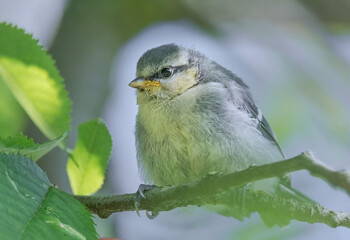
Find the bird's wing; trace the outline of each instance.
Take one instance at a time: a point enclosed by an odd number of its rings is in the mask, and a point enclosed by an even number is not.
[[[256,127],[261,133],[265,138],[274,144],[281,154],[282,159],[285,159],[285,156],[277,141],[274,133],[267,121],[260,110],[255,104],[248,87],[242,80],[234,75],[233,76],[233,80],[240,86],[242,91],[241,92],[242,100],[239,105],[240,109],[247,112],[251,118],[253,118],[256,122],[257,123]],[[280,183],[285,186],[290,188],[291,184],[290,175],[288,174],[280,178]]]
[[[277,141],[274,133],[270,126],[258,107],[255,104],[248,90],[248,87],[245,86],[244,91],[242,94],[243,100],[242,104],[240,107],[241,109],[246,111],[249,115],[257,121],[257,128],[265,138],[273,143],[274,143],[280,152],[283,158],[285,158],[284,154],[279,145]]]
[[[248,86],[238,77],[228,70],[216,63],[214,63],[216,71],[212,74],[206,77],[202,77],[201,81],[202,83],[215,81],[220,82],[225,85],[227,89],[237,89],[237,87],[232,88],[232,84],[238,85],[242,99],[238,102],[235,98],[235,94],[230,90],[232,96],[232,100],[242,111],[246,111],[252,119],[253,118],[257,123],[257,128],[265,138],[273,143],[278,149],[281,154],[281,156],[284,160],[285,157],[277,141],[274,133],[267,121],[259,109],[255,104],[253,99],[251,96]],[[224,73],[228,78],[217,77],[223,75],[220,73]]]

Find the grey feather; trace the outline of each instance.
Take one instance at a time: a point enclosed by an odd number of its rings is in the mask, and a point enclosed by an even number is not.
[[[277,141],[274,133],[270,126],[263,115],[260,115],[260,110],[256,105],[252,97],[248,86],[238,77],[230,71],[213,61],[211,63],[212,66],[208,72],[208,68],[203,68],[202,71],[201,76],[206,76],[199,82],[206,83],[211,81],[216,82],[222,82],[231,92],[232,99],[233,103],[237,105],[239,109],[248,113],[250,117],[256,119],[257,123],[256,127],[266,139],[274,143],[280,152],[283,159],[285,158],[285,156]],[[239,91],[240,100],[232,91],[232,83],[239,87],[234,89]]]
[[[142,55],[137,64],[137,75],[140,76],[147,77],[151,74],[149,73],[154,73],[158,71],[160,66],[162,66],[162,65],[170,60],[178,57],[181,48],[174,44],[167,44],[156,48],[148,50]]]

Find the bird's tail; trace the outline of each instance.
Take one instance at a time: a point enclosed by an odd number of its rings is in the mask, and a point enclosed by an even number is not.
[[[274,195],[274,199],[276,199],[275,203],[281,206],[285,206],[285,208],[290,208],[284,212],[283,207],[274,208],[276,207],[272,206],[271,205],[271,209],[268,208],[258,212],[265,224],[270,227],[274,225],[284,226],[289,225],[290,221],[293,216],[290,215],[291,210],[297,213],[302,208],[307,208],[312,207],[319,206],[319,203],[311,199],[301,192],[297,190],[290,185],[283,184],[279,184],[276,189],[276,195]],[[295,209],[289,209],[293,207]],[[281,210],[275,210],[279,208]],[[285,203],[288,202],[288,204]]]
[[[283,206],[289,207],[294,206],[298,208],[301,204],[311,206],[315,206],[319,204],[291,186],[287,184],[277,183],[273,192],[266,192],[263,190],[257,189],[249,184],[243,187],[235,189],[232,191],[221,194],[217,196],[217,201],[224,204],[206,206],[211,210],[228,217],[233,217],[241,221],[246,217],[250,216],[252,212],[258,212],[265,224],[271,227],[274,225],[285,226],[290,223],[291,217],[288,213],[290,211],[283,211]],[[258,181],[259,185],[264,184],[265,180]],[[294,204],[285,204],[287,201]],[[270,203],[268,199],[274,199]],[[280,205],[277,208],[274,204]]]

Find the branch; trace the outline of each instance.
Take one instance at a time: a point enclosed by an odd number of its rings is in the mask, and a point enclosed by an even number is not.
[[[309,171],[312,175],[320,178],[328,182],[335,187],[339,187],[345,190],[350,194],[350,174],[344,171],[337,172],[330,170],[316,161],[310,153],[305,152],[293,158],[260,166],[252,166],[244,170],[224,175],[210,175],[197,182],[190,183],[174,187],[158,187],[144,193],[146,198],[141,200],[139,209],[158,212],[161,211],[168,211],[180,207],[184,207],[190,205],[202,206],[210,204],[222,204],[229,205],[228,200],[220,198],[220,194],[229,190],[243,186],[251,182],[267,178],[283,176],[288,173],[304,169]],[[288,219],[293,219],[305,222],[313,223],[317,222],[326,224],[332,227],[343,226],[350,228],[350,215],[338,212],[330,211],[320,205],[301,202],[291,199],[283,199],[277,196],[272,196],[259,192],[250,191],[245,200],[246,207],[250,212],[258,211],[262,217],[264,212],[271,212],[275,213],[275,217],[279,215],[288,216]],[[134,202],[137,194],[123,194],[125,195],[103,196],[75,196],[78,200],[88,208],[90,212],[94,213],[103,218],[107,218],[111,214],[115,212],[132,211],[136,211]]]

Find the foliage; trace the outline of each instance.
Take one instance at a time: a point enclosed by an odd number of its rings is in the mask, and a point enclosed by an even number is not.
[[[72,186],[73,194],[86,195],[94,193],[100,188],[103,183],[105,172],[112,146],[112,141],[108,130],[104,123],[99,119],[95,119],[80,125],[78,129],[78,138],[76,146],[68,161],[67,168],[68,175]]]
[[[0,153],[0,210],[2,214],[0,221],[0,230],[2,239],[67,239],[97,239],[96,232],[93,226],[93,222],[88,211],[76,200],[68,194],[58,189],[51,185],[45,173],[32,160],[20,155],[8,154]]]
[[[64,140],[67,135],[67,133],[65,133],[61,136],[57,138],[42,144],[38,144],[34,142],[31,138],[29,139],[21,133],[19,133],[19,134],[15,136],[11,136],[5,139],[0,138],[0,152],[9,153],[18,153],[34,160],[35,161],[50,151]]]
[[[5,137],[13,135],[17,133],[22,129],[23,129],[26,121],[26,117],[24,112],[13,96],[4,82],[0,80],[0,132],[0,136]]]
[[[0,24],[0,77],[7,85],[19,103],[33,121],[46,136],[50,139],[56,138],[69,130],[70,116],[71,111],[69,98],[63,84],[63,80],[55,66],[52,59],[37,43],[30,35],[25,34],[23,30],[15,28],[5,24]]]
[[[0,128],[10,130],[0,132],[0,209],[2,216],[0,223],[0,231],[3,239],[97,239],[96,233],[90,213],[86,211],[84,206],[68,194],[51,185],[45,174],[32,159],[36,161],[58,145],[70,156],[67,168],[73,191],[78,194],[91,194],[97,191],[103,184],[105,171],[111,151],[112,143],[110,135],[107,128],[101,120],[95,120],[82,124],[79,128],[79,138],[72,155],[65,144],[65,139],[70,131],[71,111],[71,102],[64,87],[63,81],[52,59],[33,38],[22,30],[4,23],[0,23],[0,94],[1,106],[5,105],[0,111],[1,115]],[[23,119],[23,112],[19,107],[19,105],[41,131],[50,140],[41,144],[37,143],[32,139],[18,132],[23,124],[19,119]]]

